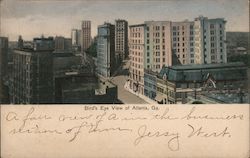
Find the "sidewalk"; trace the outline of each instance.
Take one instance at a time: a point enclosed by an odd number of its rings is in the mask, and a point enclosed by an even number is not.
[[[159,103],[141,94],[135,92],[131,89],[129,87],[129,82],[126,82],[124,86],[124,89],[133,94],[137,96],[145,101],[149,104],[157,104]]]

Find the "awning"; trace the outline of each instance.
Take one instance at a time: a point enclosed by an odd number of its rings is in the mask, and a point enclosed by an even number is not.
[[[165,95],[161,94],[158,93],[155,98],[155,100],[160,102],[165,98],[167,98],[163,96]]]

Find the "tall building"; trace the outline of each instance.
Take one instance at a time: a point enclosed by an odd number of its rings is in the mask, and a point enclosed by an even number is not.
[[[110,77],[113,73],[115,69],[115,26],[109,23],[104,23],[103,25],[99,25],[98,28],[97,47],[97,74],[105,78]]]
[[[195,62],[196,64],[217,63],[226,63],[227,61],[226,46],[226,42],[225,44],[226,39],[225,26],[226,22],[224,19],[220,18],[213,19],[209,19],[206,17],[199,16],[201,17],[196,18],[194,22],[194,31],[195,37],[194,35],[195,41]]]
[[[82,52],[83,52],[88,49],[91,44],[91,21],[82,21],[82,32],[81,41],[82,39],[81,48]]]
[[[72,29],[71,33],[72,45],[73,49],[79,51],[81,47],[81,30],[76,29]]]
[[[187,21],[183,21],[181,22],[172,22],[172,40],[173,58],[173,65],[177,65],[194,64],[194,32],[193,28],[194,22]]]
[[[72,29],[71,34],[72,43],[73,47],[75,45],[81,45],[81,30],[76,29]]]
[[[115,50],[117,58],[121,59],[122,60],[126,59],[128,56],[128,22],[125,20],[120,20],[120,19],[115,21]]]
[[[33,41],[34,45],[34,49],[24,49],[26,48],[14,50],[13,59],[13,67],[12,82],[10,86],[11,103],[18,104],[32,104],[49,103],[53,103],[54,99],[54,90],[53,67],[53,58],[52,53],[54,49],[53,47],[53,38],[35,38]]]
[[[129,40],[129,55],[130,61],[129,76],[130,88],[134,91],[139,93],[142,94],[144,93],[144,78],[143,80],[144,74],[144,53],[145,45],[144,40],[145,42],[144,32],[145,28],[145,24],[140,24],[138,25],[130,25],[129,28],[130,39]]]
[[[161,68],[164,66],[171,66],[172,64],[172,56],[171,35],[171,22],[169,21],[146,21],[145,23],[146,27],[145,32],[145,41],[144,68],[146,69],[150,69],[155,72],[160,72]]]

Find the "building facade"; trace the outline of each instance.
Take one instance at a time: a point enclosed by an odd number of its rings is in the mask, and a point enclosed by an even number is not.
[[[61,36],[56,36],[54,40],[55,40],[55,52],[68,52],[72,50],[72,39],[63,37]]]
[[[141,24],[137,25],[130,25],[129,28],[130,39],[129,40],[129,56],[130,60],[129,77],[129,81],[130,89],[141,94],[144,94],[144,51],[145,47],[144,40],[145,42],[144,36],[145,24]]]
[[[81,43],[81,30],[76,29],[72,29],[71,33],[72,45],[80,45]]]
[[[144,68],[146,69],[150,69],[155,72],[160,72],[160,71],[163,66],[171,66],[172,64],[172,56],[171,35],[171,22],[167,21],[146,21],[145,24],[146,29],[145,30],[144,35],[145,39],[144,44],[145,42],[144,61]]]
[[[5,77],[7,72],[8,58],[8,38],[6,37],[0,37],[0,76],[2,81],[3,77]]]
[[[85,51],[90,47],[91,43],[91,21],[82,21],[82,29],[81,33],[82,31],[81,40],[81,49],[83,53]]]
[[[226,37],[225,26],[226,22],[225,20],[221,18],[213,19],[209,19],[206,17],[201,17],[203,16],[194,19],[194,25],[195,53],[195,63],[198,64],[220,63],[225,63],[227,62],[226,43]]]
[[[115,26],[109,23],[104,23],[103,25],[99,25],[98,28],[97,47],[97,73],[98,75],[103,77],[106,78],[110,77],[114,72],[115,68]]]
[[[8,39],[7,37],[0,37],[0,103],[8,103],[8,95],[6,91],[6,87],[7,88],[4,83],[6,79],[8,70]]]
[[[173,55],[173,65],[194,64],[194,32],[193,28],[194,22],[186,21],[182,21],[184,22],[172,22],[172,32],[171,30],[172,38],[172,45]]]
[[[116,57],[121,60],[123,60],[127,58],[128,56],[128,22],[125,20],[120,20],[120,19],[115,21],[115,47]]]
[[[43,41],[48,44],[49,39],[43,38],[41,39],[37,38],[33,40],[34,45],[38,45],[35,50],[33,49],[28,49],[14,50],[13,59],[13,70],[11,80],[10,89],[11,103],[16,104],[32,104],[53,103],[54,101],[54,90],[53,67],[53,57],[52,55],[53,49],[49,50],[47,45],[44,49],[40,46],[44,46]]]

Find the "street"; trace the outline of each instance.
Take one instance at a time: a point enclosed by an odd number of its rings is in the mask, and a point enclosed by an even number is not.
[[[128,79],[129,63],[128,61],[125,61],[123,66],[119,67],[115,75],[111,79],[112,82],[117,85],[118,89],[118,99],[125,104],[146,104],[147,102],[135,95],[127,91],[124,87],[126,80]]]

